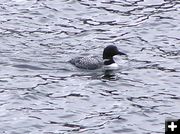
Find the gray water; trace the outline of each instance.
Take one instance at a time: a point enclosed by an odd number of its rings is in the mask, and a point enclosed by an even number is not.
[[[76,133],[91,134],[164,134],[165,120],[171,118],[175,119],[180,117],[180,9],[180,0],[101,0],[97,1],[93,0],[0,0],[0,109],[0,134],[72,134]],[[78,69],[68,63],[71,58],[80,55],[93,55],[102,54],[103,48],[108,45],[115,45],[121,50],[125,51],[128,55],[128,65],[108,75],[102,70],[91,71]]]

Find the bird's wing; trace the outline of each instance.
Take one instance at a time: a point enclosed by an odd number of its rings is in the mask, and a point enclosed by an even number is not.
[[[103,64],[102,60],[98,57],[92,56],[88,56],[86,57],[80,57],[72,58],[74,59],[70,60],[70,63],[74,65],[79,68],[90,69],[95,69],[100,68]]]

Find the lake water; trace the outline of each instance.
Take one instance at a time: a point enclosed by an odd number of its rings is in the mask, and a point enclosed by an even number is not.
[[[0,134],[73,134],[77,133],[90,134],[164,134],[165,119],[171,118],[175,119],[180,117],[180,0],[0,0],[0,109]],[[68,63],[71,58],[80,55],[101,55],[104,47],[108,45],[116,45],[120,50],[125,51],[128,55],[128,60],[124,63],[122,68],[113,72],[108,76],[105,71],[101,70],[90,71],[78,69]]]

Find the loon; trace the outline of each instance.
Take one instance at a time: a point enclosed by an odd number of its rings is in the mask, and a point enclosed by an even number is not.
[[[103,52],[103,57],[93,56],[80,57],[76,57],[70,60],[69,62],[75,66],[79,68],[85,69],[92,70],[100,68],[104,66],[106,69],[106,67],[109,68],[117,68],[118,66],[113,59],[113,56],[118,55],[123,55],[128,56],[124,53],[119,51],[117,47],[113,45],[110,45],[106,47]]]

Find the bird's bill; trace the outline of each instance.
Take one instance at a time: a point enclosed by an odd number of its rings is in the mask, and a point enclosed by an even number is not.
[[[118,54],[119,55],[127,56],[128,55],[124,53],[119,51]]]

